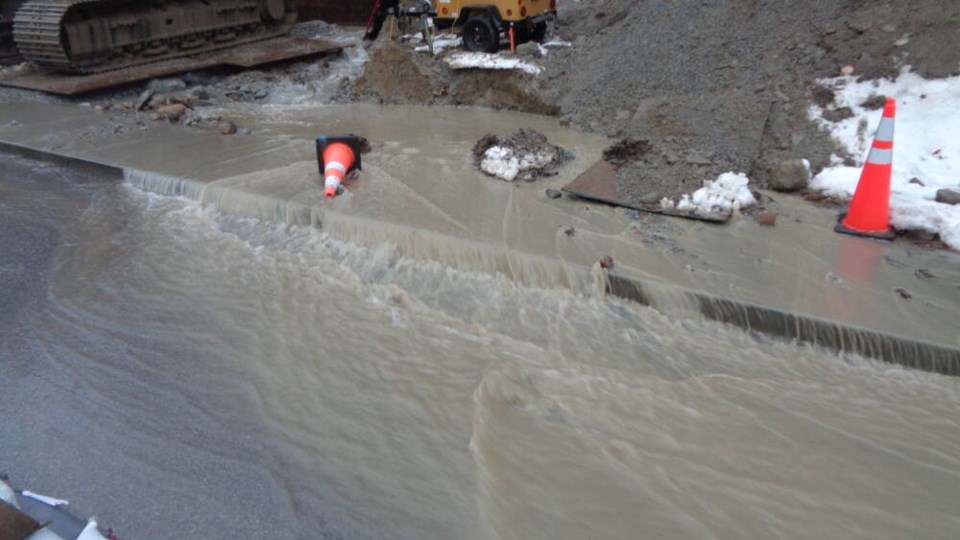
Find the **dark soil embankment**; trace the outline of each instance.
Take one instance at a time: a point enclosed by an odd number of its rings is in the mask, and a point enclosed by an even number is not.
[[[556,105],[545,101],[533,76],[513,71],[466,70],[454,71],[445,64],[424,54],[412,53],[410,46],[394,43],[382,38],[372,48],[364,75],[356,82],[354,98],[373,98],[388,104],[424,104],[473,105],[508,110],[515,110],[548,115],[556,115],[561,111]]]

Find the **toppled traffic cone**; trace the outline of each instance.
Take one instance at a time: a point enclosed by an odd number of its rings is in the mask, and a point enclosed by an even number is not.
[[[889,223],[892,167],[894,124],[896,104],[895,99],[888,99],[885,105],[883,115],[848,212],[840,216],[840,221],[835,228],[836,232],[860,236],[890,240],[894,238],[895,234]]]
[[[317,155],[320,171],[324,178],[324,193],[327,198],[334,198],[346,175],[352,171],[362,169],[361,162],[361,153],[362,145],[359,137],[352,135],[337,137],[320,136],[316,140]]]

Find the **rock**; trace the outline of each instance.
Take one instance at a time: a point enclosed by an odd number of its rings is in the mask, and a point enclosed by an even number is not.
[[[550,188],[552,189],[547,189],[545,192],[546,196],[551,199],[557,199],[561,198],[562,194],[559,190]]]
[[[910,179],[908,183],[918,185],[925,188],[925,184],[918,178],[915,177]]]
[[[937,190],[935,200],[938,202],[947,204],[954,205],[960,204],[960,192],[950,189],[945,188]]]
[[[714,161],[713,158],[714,157],[713,152],[692,150],[687,153],[684,159],[685,163],[692,165],[705,166],[712,165]]]
[[[854,116],[853,110],[849,107],[839,107],[841,108],[827,110],[823,112],[823,118],[834,123],[839,122]]]
[[[614,260],[611,256],[607,255],[607,256],[602,257],[599,261],[600,266],[605,269],[609,270],[613,269],[615,265]]]
[[[150,81],[147,86],[147,90],[153,91],[155,93],[176,92],[185,90],[187,87],[186,83],[181,79],[177,78],[168,78],[166,79],[155,79]]]
[[[564,228],[564,233],[566,236],[571,237],[575,236],[576,232],[575,228],[573,227],[569,227],[569,226]]]
[[[516,49],[516,55],[520,57],[537,58],[543,57],[539,44],[533,41],[532,41],[519,45]]]
[[[157,115],[161,118],[166,118],[176,122],[187,110],[187,106],[183,104],[177,103],[178,104],[167,105],[157,109]]]
[[[835,97],[835,93],[832,89],[822,86],[816,86],[812,92],[812,99],[816,105],[822,108],[826,108],[834,103]]]
[[[210,94],[205,88],[201,87],[197,87],[190,90],[189,95],[195,99],[199,101],[204,101],[210,99]]]
[[[936,277],[928,269],[920,268],[915,271],[915,275],[919,278],[924,279],[930,279]]]
[[[860,106],[868,110],[878,110],[884,108],[888,97],[881,95],[874,95],[869,98],[860,104]]]
[[[135,110],[140,111],[144,110],[148,105],[156,92],[148,89],[142,93],[138,99],[135,104]]]
[[[244,136],[248,136],[253,134],[252,130],[248,128],[242,128],[238,129],[237,134]]]
[[[807,187],[811,178],[811,173],[808,161],[801,159],[793,159],[780,162],[772,167],[770,183],[772,189],[780,191],[798,191]]]
[[[647,205],[659,205],[659,203],[663,197],[660,192],[652,191],[641,195],[639,199],[640,202]]]
[[[219,126],[219,132],[223,135],[231,135],[237,133],[238,129],[236,125],[233,122],[228,121],[222,122]]]
[[[903,233],[903,237],[909,241],[916,244],[921,245],[929,244],[937,240],[939,234],[921,229],[912,229]]]
[[[910,299],[913,297],[911,293],[902,288],[898,288],[894,290],[901,298],[906,299]]]
[[[269,91],[268,89],[264,87],[265,88],[261,88],[255,93],[254,97],[256,100],[260,100],[264,99],[269,95]]]
[[[181,104],[185,105],[189,108],[193,107],[194,98],[191,94],[181,93],[167,93],[169,94],[156,95],[151,102],[154,105],[162,105]]]
[[[759,225],[764,226],[771,227],[775,226],[776,222],[777,215],[773,212],[768,210],[762,212],[755,217],[755,220]]]
[[[860,34],[867,32],[870,28],[870,21],[863,19],[861,20],[853,20],[848,22],[848,26],[857,33]]]
[[[848,65],[843,67],[842,67],[840,71],[842,75],[848,76],[853,74],[855,70],[853,66]]]

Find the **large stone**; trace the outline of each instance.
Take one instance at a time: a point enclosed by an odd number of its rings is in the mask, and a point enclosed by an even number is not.
[[[150,103],[155,93],[154,91],[148,89],[143,92],[140,96],[135,104],[135,110],[140,111],[144,110]]]
[[[535,42],[532,41],[516,46],[516,55],[520,57],[535,58],[541,58],[543,54],[539,44]]]
[[[936,201],[942,203],[953,205],[960,204],[960,192],[950,189],[939,189],[936,194]]]
[[[161,118],[165,118],[173,120],[178,120],[188,109],[186,105],[177,103],[177,104],[166,105],[157,109],[157,113]]]
[[[234,123],[229,121],[224,121],[219,126],[219,130],[221,134],[226,135],[232,135],[238,132],[238,128]]]
[[[178,78],[168,78],[166,79],[155,79],[150,81],[147,86],[147,89],[157,93],[177,92],[185,90],[187,86],[183,80]]]
[[[785,160],[777,164],[772,167],[771,174],[770,185],[772,189],[780,191],[795,191],[803,189],[807,187],[811,178],[811,173],[808,161],[801,159]]]

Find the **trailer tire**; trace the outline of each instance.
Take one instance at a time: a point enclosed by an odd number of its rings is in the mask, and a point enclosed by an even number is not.
[[[499,51],[500,39],[498,30],[495,24],[489,17],[481,16],[473,16],[466,21],[463,27],[462,34],[463,45],[466,50],[473,52],[482,52],[495,53]]]
[[[542,43],[547,36],[548,28],[547,22],[543,21],[534,25],[533,26],[529,34],[529,39],[538,43]]]

